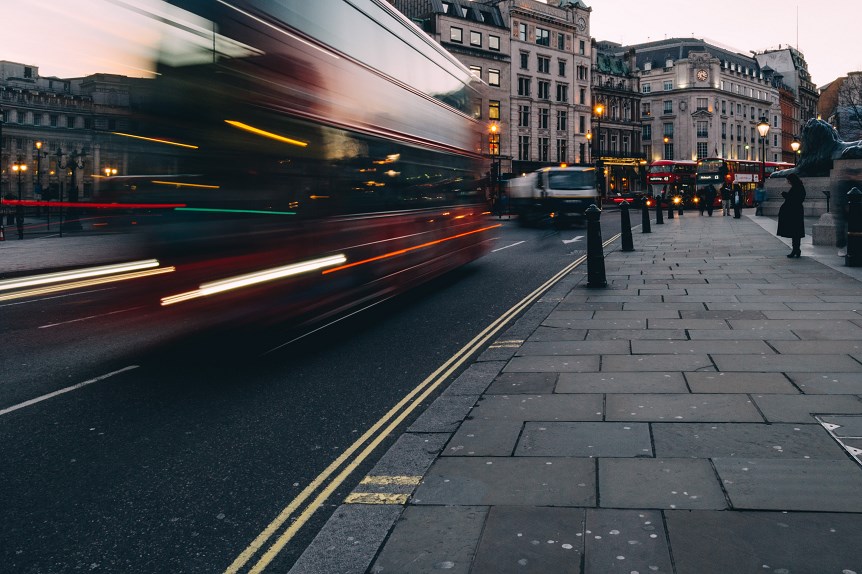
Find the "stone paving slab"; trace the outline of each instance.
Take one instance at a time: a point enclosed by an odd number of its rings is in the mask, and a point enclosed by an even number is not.
[[[641,302],[640,300],[629,301],[623,303],[623,311],[647,311],[654,310],[658,307],[665,309],[670,309],[680,312],[686,310],[702,310],[704,307],[703,303],[698,302],[676,303],[670,304],[672,303],[664,302],[659,306],[652,303]]]
[[[862,468],[843,456],[840,460],[794,460],[751,458],[734,459],[728,458],[714,458],[713,462],[734,509],[837,512],[862,512]]]
[[[556,373],[502,373],[496,377],[492,383],[485,392],[485,394],[550,394],[554,391],[559,375]]]
[[[820,424],[706,423],[653,423],[652,430],[656,457],[686,457],[701,458],[734,457],[817,459],[840,459],[844,452]]]
[[[577,355],[624,354],[630,354],[631,346],[628,341],[620,340],[613,341],[563,341],[541,342],[525,342],[516,353],[517,356],[554,356]]]
[[[654,372],[640,372],[564,373],[560,374],[556,387],[556,393],[602,393],[611,394],[622,393],[626,394],[637,393],[686,393],[688,389],[682,373],[653,371]]]
[[[631,342],[631,353],[635,355],[644,354],[684,354],[688,355],[745,354],[776,354],[774,349],[762,341],[740,340],[700,341],[689,340],[685,341],[662,341],[638,340]]]
[[[393,532],[370,571],[377,574],[400,573],[432,574],[442,571],[463,574],[469,574],[476,548],[488,511],[486,507],[458,506],[434,507],[410,506],[403,512]],[[343,572],[340,570],[331,570],[328,572]]]
[[[603,395],[528,395],[518,394],[516,395],[492,395],[484,396],[470,413],[470,417],[475,420],[550,421],[594,421],[601,420],[603,412]]]
[[[572,508],[542,508],[497,506],[490,509],[471,574],[498,574],[506,572],[545,574],[552,572],[562,574],[580,574],[584,545],[584,509]]]
[[[523,421],[517,420],[498,420],[466,420],[451,438],[442,453],[443,456],[512,456],[524,425]]]
[[[761,320],[766,318],[762,310],[684,310],[680,312],[680,319],[708,319],[713,320],[740,319]]]
[[[849,574],[862,572],[862,521],[858,516],[849,514],[809,513],[791,514],[776,512],[665,511],[665,518],[675,564],[679,574],[723,574],[738,573],[813,574],[838,573]]]
[[[511,360],[504,369],[505,372],[551,372],[555,373],[574,372],[598,372],[601,358],[597,355],[585,355],[583,356],[540,356],[516,357]]]
[[[688,336],[693,340],[752,340],[757,341],[766,340],[770,341],[783,340],[787,340],[798,341],[800,338],[792,330],[786,329],[773,329],[766,327],[757,329],[708,330],[688,330]]]
[[[432,404],[408,429],[409,432],[454,432],[470,411],[479,397],[457,396],[440,396]]]
[[[831,432],[838,437],[845,437],[862,438],[862,416],[850,416],[829,415],[825,416],[820,416],[821,420],[839,426],[835,429]]]
[[[659,511],[645,510],[587,509],[586,514],[585,549],[585,573],[590,574],[629,574],[636,572],[647,574],[668,574],[673,572],[662,516]]]
[[[606,458],[598,459],[600,506],[604,508],[701,509],[723,509],[727,507],[727,502],[709,460],[688,459]]]
[[[539,326],[527,339],[529,341],[534,341],[538,342],[543,341],[575,341],[584,340],[588,332],[586,329],[563,329],[552,327]]]
[[[837,414],[853,414],[862,413],[862,401],[856,395],[795,395],[773,394],[752,394],[752,398],[769,423],[786,422],[812,423],[814,414],[824,413]]]
[[[717,329],[724,330],[729,329],[728,322],[724,319],[664,319],[658,318],[648,320],[648,325],[650,329],[698,329],[702,330]]]
[[[659,422],[666,421],[709,422],[765,422],[748,395],[740,394],[632,394],[607,395],[605,404],[606,414],[605,418],[609,421],[646,421]]]
[[[645,329],[647,324],[647,319],[612,319],[608,320],[600,319],[569,319],[564,316],[570,312],[554,312],[543,323],[544,326],[563,328],[592,329]]]
[[[775,355],[735,355],[729,354],[727,355],[715,355],[713,359],[719,371],[774,372],[821,372],[825,371],[840,372],[853,372],[860,371],[861,364],[848,355],[835,354]]]
[[[653,449],[648,425],[644,423],[587,422],[527,422],[515,449],[514,456],[536,456],[595,457],[653,457]]]
[[[589,331],[585,338],[588,340],[607,341],[614,340],[625,340],[625,341],[642,339],[651,340],[686,340],[688,337],[684,329],[668,329],[664,330],[654,329],[639,329],[635,330],[619,329],[612,329],[608,330],[598,329],[594,329]]]
[[[596,311],[593,319],[608,319],[612,320],[623,319],[641,319],[664,318],[680,318],[680,311],[674,309],[670,309],[662,307],[654,309],[607,311]]]
[[[800,390],[783,374],[779,373],[713,372],[686,372],[685,378],[692,393],[771,393],[800,394]]]
[[[805,341],[770,341],[770,345],[779,353],[786,355],[837,354],[850,354],[862,352],[862,340],[845,340],[817,341],[807,340]],[[862,369],[862,364],[860,364],[860,369]]]
[[[412,503],[419,505],[499,505],[588,507],[596,505],[596,473],[594,460],[583,458],[514,457],[502,458],[476,458],[444,457],[438,459],[431,467],[415,493]]]
[[[710,357],[704,354],[688,355],[633,355],[629,356],[619,355],[609,355],[603,357],[601,366],[603,371],[618,372],[631,371],[635,372],[656,371],[666,371],[672,368],[682,371],[694,371],[700,369],[707,369],[714,370],[714,365]]]

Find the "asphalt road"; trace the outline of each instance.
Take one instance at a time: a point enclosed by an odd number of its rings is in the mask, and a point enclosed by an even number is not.
[[[408,293],[291,343],[296,334],[279,327],[211,328],[198,333],[193,325],[155,320],[147,309],[117,306],[106,314],[99,290],[0,305],[4,319],[0,324],[4,360],[0,366],[0,481],[3,485],[0,562],[10,572],[223,572],[319,473],[396,403],[490,323],[574,259],[586,252],[586,230],[583,226],[561,231],[521,228],[505,218],[488,256]],[[399,434],[396,430],[342,483],[274,559],[267,571],[285,571],[296,559],[335,507]],[[616,210],[603,214],[603,238],[610,238],[619,228]]]

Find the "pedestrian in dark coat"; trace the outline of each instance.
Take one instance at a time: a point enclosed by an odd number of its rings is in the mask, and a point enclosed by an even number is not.
[[[734,211],[734,218],[741,218],[741,212],[743,204],[743,196],[741,188],[739,185],[736,185],[733,191],[732,198],[733,207]]]
[[[723,211],[722,216],[729,216],[729,209],[731,204],[732,192],[731,186],[726,182],[724,182],[720,189]]]
[[[786,177],[791,186],[789,191],[783,191],[782,196],[786,199],[779,209],[777,233],[780,237],[792,238],[792,250],[787,258],[800,257],[801,253],[801,238],[805,236],[803,202],[806,196],[805,188],[800,178],[795,173]]]
[[[717,191],[713,184],[709,184],[706,189],[705,194],[705,205],[708,216],[712,217]]]

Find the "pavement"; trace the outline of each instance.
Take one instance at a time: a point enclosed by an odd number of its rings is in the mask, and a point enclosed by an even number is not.
[[[291,570],[290,574],[436,573],[735,574],[758,573],[862,574],[862,268],[847,268],[835,248],[815,246],[806,237],[801,258],[788,260],[789,241],[775,236],[776,220],[763,216],[723,217],[689,214],[652,225],[650,234],[633,229],[634,252],[621,252],[619,240],[603,250],[608,288],[587,288],[586,264],[575,268],[536,302],[430,405],[349,495],[334,502],[337,509]]]
[[[800,259],[788,259],[789,241],[775,236],[776,220],[768,217],[707,217],[688,212],[643,231],[633,228],[634,252],[621,252],[619,239],[604,248],[607,288],[587,288],[587,264],[575,267],[524,312],[404,432],[353,492],[335,501],[336,511],[291,569],[290,574],[439,573],[717,574],[760,573],[862,574],[862,268],[847,268],[835,248],[811,245],[810,220]],[[49,240],[7,241],[0,244],[0,273],[57,266]],[[56,241],[78,241],[81,260],[98,239],[67,237]]]

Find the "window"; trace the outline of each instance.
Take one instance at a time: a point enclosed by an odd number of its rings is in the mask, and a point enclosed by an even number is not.
[[[585,53],[585,42],[584,40],[580,40],[579,43],[579,55],[584,55]]]
[[[567,63],[566,60],[558,60],[558,75],[564,77],[566,76]]]
[[[525,52],[521,52],[520,55],[520,68],[524,70],[528,70],[529,68],[528,61],[529,63],[529,53]]]
[[[707,142],[697,142],[697,158],[700,159],[706,158],[708,154],[708,146]]]
[[[490,100],[489,103],[488,118],[492,120],[500,120],[500,101]]]
[[[500,133],[488,133],[489,143],[489,153],[492,155],[500,155]]]
[[[650,145],[644,145],[643,148],[644,157],[646,157],[649,161],[652,157],[652,146]]]
[[[482,47],[482,33],[477,31],[470,31],[470,45],[475,46]]]
[[[556,139],[556,161],[560,163],[567,162],[567,139]]]
[[[500,51],[500,37],[493,35],[489,35],[488,39],[489,45],[489,50],[496,51]]]
[[[54,114],[50,114],[49,119],[49,125],[52,127],[58,127],[58,115]]]
[[[645,94],[651,93],[651,84],[647,82],[648,83],[643,83],[641,86],[641,92]]]
[[[556,87],[557,91],[556,98],[558,102],[568,102],[568,85],[564,84],[560,84],[558,83]]]
[[[579,103],[583,105],[584,104],[586,103],[586,92],[585,88],[580,88],[579,91]]]
[[[450,30],[450,39],[452,42],[461,43],[463,42],[463,32],[461,28],[453,27]]]
[[[549,30],[537,27],[536,30],[536,44],[546,46],[550,46],[550,34]]]
[[[673,90],[673,82],[669,80],[663,82],[663,90],[665,91],[669,91]]]
[[[587,80],[588,76],[588,68],[585,66],[578,66],[577,69],[577,76],[578,80]]]
[[[538,160],[542,162],[549,162],[549,144],[550,140],[546,137],[538,137],[539,147],[539,156]]]
[[[663,103],[663,113],[666,114],[672,114],[673,112],[673,102],[670,100],[665,100]]]
[[[521,22],[518,26],[518,34],[519,40],[526,42],[527,40],[527,24]]]
[[[36,126],[40,126],[42,117],[40,113],[34,113],[33,120],[33,125]]]
[[[622,139],[622,147],[621,151],[627,156],[630,152],[631,150],[630,145],[630,141],[629,136],[623,136]]]
[[[726,100],[722,100],[721,103],[721,112],[722,114],[726,114]]]
[[[549,73],[550,67],[550,58],[546,56],[537,55],[537,71],[541,73]]]
[[[723,122],[721,125],[721,139],[726,139],[727,135],[727,124]]]
[[[530,123],[529,124],[530,114],[530,106],[519,106],[519,124],[518,122],[519,127],[529,127]]]
[[[672,138],[674,134],[674,124],[672,123],[664,123],[663,126],[663,136]],[[673,158],[668,158],[671,159]]]
[[[696,100],[696,109],[699,110],[707,110],[708,108],[708,98],[704,98],[698,97]]]
[[[530,161],[530,137],[521,135],[518,138],[518,156],[519,160],[524,161]]]
[[[472,74],[480,78],[482,77],[482,68],[479,66],[470,65],[469,68]]]
[[[650,141],[652,138],[651,128],[652,128],[651,124],[646,124],[642,126],[642,135],[641,139],[645,141]]]
[[[488,82],[490,86],[500,86],[500,70],[496,69],[490,69],[489,67],[488,74]]]
[[[74,128],[75,126],[75,119],[73,116],[69,116],[66,118],[67,122],[67,127],[70,128]]]
[[[664,154],[663,159],[670,160],[674,159],[673,154],[673,142],[669,142],[664,144]]]
[[[538,108],[538,129],[548,129],[549,124],[549,120],[550,110],[547,108]]]
[[[531,96],[531,82],[530,78],[518,77],[518,96]]]
[[[33,70],[30,66],[25,66],[24,69],[24,78],[33,78]]]
[[[559,131],[567,131],[567,123],[568,115],[566,110],[557,110],[556,129]]]
[[[642,117],[650,117],[651,115],[651,103],[649,102],[642,102],[641,105],[641,113]]]
[[[537,84],[538,88],[538,92],[537,95],[538,99],[542,99],[546,100],[550,99],[550,81],[538,80]]]
[[[565,50],[565,35],[562,33],[558,33],[557,36],[557,49],[561,50]]]
[[[697,121],[696,126],[697,138],[708,138],[708,122],[704,121]]]

